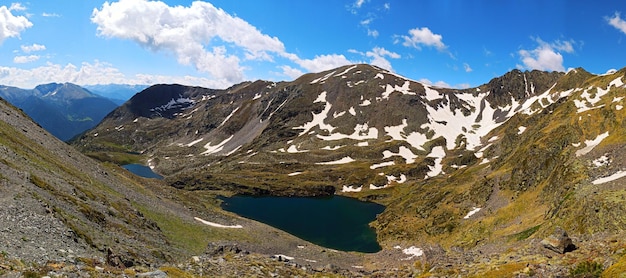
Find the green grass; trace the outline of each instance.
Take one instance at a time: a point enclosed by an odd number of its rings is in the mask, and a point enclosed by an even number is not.
[[[541,226],[542,225],[537,225],[535,226],[530,228],[516,234],[512,235],[512,238],[518,241],[520,241],[528,238],[533,235],[536,231],[538,231]]]
[[[238,229],[226,229],[210,227],[191,219],[183,219],[176,215],[166,212],[159,212],[134,202],[132,205],[148,218],[157,223],[158,226],[171,244],[193,254],[201,254],[210,242],[217,240],[247,240],[245,234]]]

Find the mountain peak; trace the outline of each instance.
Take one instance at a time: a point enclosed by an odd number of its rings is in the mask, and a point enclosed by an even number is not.
[[[53,98],[67,101],[68,100],[73,99],[73,100],[86,98],[97,97],[96,95],[90,92],[84,88],[78,85],[71,83],[51,83],[47,84],[38,85],[34,90],[44,98]]]

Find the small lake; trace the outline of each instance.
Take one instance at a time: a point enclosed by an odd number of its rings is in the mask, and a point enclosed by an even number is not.
[[[380,251],[381,247],[376,240],[376,232],[367,224],[375,220],[377,214],[383,213],[384,206],[369,202],[364,202],[351,198],[339,196],[320,198],[298,197],[266,197],[235,196],[228,198],[220,198],[223,200],[222,209],[232,212],[244,217],[259,221],[287,232],[302,239],[324,247],[344,251],[353,251],[369,253]]]
[[[164,178],[160,175],[159,175],[152,171],[152,169],[146,166],[139,164],[128,164],[120,166],[127,170],[135,174],[135,175],[147,178],[163,179]]]

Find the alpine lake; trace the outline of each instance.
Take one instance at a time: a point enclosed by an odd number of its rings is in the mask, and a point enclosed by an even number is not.
[[[163,178],[163,177],[157,173],[153,172],[151,168],[141,164],[128,164],[120,166],[138,176],[146,178],[164,179]]]
[[[360,201],[356,199],[341,196],[319,197],[292,197],[252,196],[235,195],[231,197],[219,197],[222,201],[222,209],[250,219],[258,221],[282,230],[302,239],[327,248],[343,251],[351,251],[367,253],[372,253],[382,250],[376,239],[375,230],[368,225],[386,208],[376,203]],[[121,166],[140,177],[162,179],[163,177],[153,172],[149,167],[139,164],[128,164]]]
[[[383,212],[384,206],[374,203],[360,201],[356,199],[341,196],[323,197],[274,197],[268,196],[258,197],[237,195],[232,197],[221,197],[223,209],[237,214],[241,216],[261,222],[282,230],[300,238],[327,248],[344,251],[353,251],[367,253],[372,253],[382,250],[376,239],[376,233],[368,224],[375,219],[377,215]]]

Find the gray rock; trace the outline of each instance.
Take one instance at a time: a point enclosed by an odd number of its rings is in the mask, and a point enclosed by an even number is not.
[[[143,277],[160,278],[167,278],[168,276],[166,273],[160,270],[156,270],[156,271],[137,274],[136,277]]]
[[[540,243],[543,247],[558,253],[563,254],[566,252],[572,251],[576,249],[576,247],[573,243],[571,239],[567,234],[561,227],[556,227],[553,234],[542,240]]]

